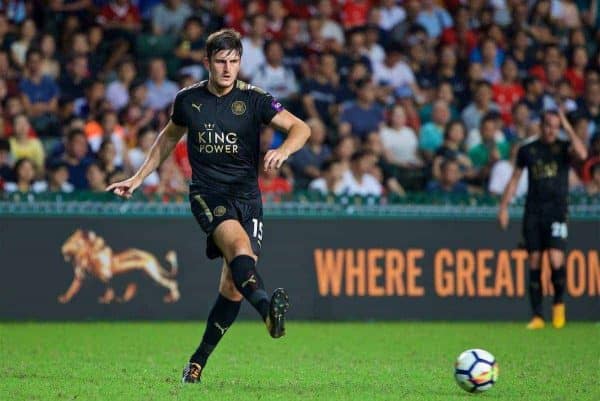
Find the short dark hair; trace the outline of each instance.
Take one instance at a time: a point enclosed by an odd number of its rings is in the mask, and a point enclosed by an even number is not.
[[[81,135],[82,136],[87,140],[87,138],[85,133],[82,129],[76,128],[70,129],[67,135],[67,140],[68,142],[72,142],[75,138],[76,137]]]
[[[202,30],[204,28],[202,19],[199,17],[194,15],[189,17],[185,20],[183,28],[186,29],[189,25],[193,24],[197,24]]]
[[[102,165],[99,161],[95,160],[94,161],[88,164],[86,168],[86,173],[90,168],[95,167],[96,167],[104,174],[106,174],[106,172]]]
[[[517,102],[512,106],[511,110],[513,114],[517,111],[518,108],[523,107],[525,107],[529,110],[527,111],[531,111],[528,105],[525,101],[522,100]]]
[[[351,157],[350,161],[352,162],[356,162],[366,157],[372,156],[374,155],[372,152],[364,150],[358,150],[360,151],[356,151]]]
[[[59,160],[50,161],[47,165],[47,168],[48,172],[55,172],[62,168],[68,169],[68,164],[64,161],[59,159]]]
[[[28,62],[29,62],[32,56],[37,54],[40,58],[43,56],[41,51],[40,49],[35,47],[32,47],[27,50],[25,59],[27,63]]]
[[[98,153],[102,152],[103,150],[109,146],[113,145],[114,147],[114,144],[110,138],[109,139],[105,139],[102,141],[98,151]]]
[[[26,163],[30,163],[34,168],[35,170],[35,165],[31,159],[26,157],[25,157],[18,159],[15,163],[13,167],[13,173],[15,178],[17,175],[17,173],[21,166]]]
[[[495,123],[497,119],[497,115],[492,113],[493,112],[488,112],[490,113],[486,113],[482,118],[480,122],[480,127],[483,127],[486,123],[490,122]]]
[[[456,165],[460,167],[459,164],[456,159],[452,158],[444,158],[440,165],[440,169],[443,171],[444,171],[451,165]]]
[[[333,158],[325,160],[321,166],[321,171],[326,172],[330,170],[333,166],[341,162],[342,161],[336,158]]]
[[[283,47],[282,45],[279,41],[275,40],[266,40],[263,46],[263,52],[266,54],[272,46],[279,46],[283,51]]]
[[[232,29],[223,29],[209,35],[206,44],[206,54],[209,59],[218,52],[223,50],[236,51],[241,58],[243,51],[243,49],[239,33]]]
[[[492,87],[491,83],[486,80],[482,79],[476,82],[476,89],[478,90],[481,88],[485,87],[489,89],[493,88]]]
[[[456,125],[461,127],[466,137],[467,131],[465,124],[459,119],[455,119],[450,121],[445,125],[444,134],[444,139],[448,139],[450,136],[450,132],[452,128]]]
[[[524,86],[526,90],[532,85],[532,84],[540,82],[540,79],[537,77],[532,75],[528,75],[523,81]]]
[[[558,110],[554,109],[547,109],[549,110],[545,110],[542,115],[542,125],[546,124],[548,116],[555,116],[559,119],[559,115]]]

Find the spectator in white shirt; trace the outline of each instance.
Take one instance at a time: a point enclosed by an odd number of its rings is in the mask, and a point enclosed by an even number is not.
[[[309,189],[319,192],[324,195],[332,194],[337,195],[342,195],[344,188],[344,180],[343,182],[344,169],[343,165],[339,159],[329,159],[322,166],[322,177],[313,180],[309,185]]]
[[[157,136],[157,134],[155,130],[151,128],[146,128],[139,132],[137,146],[127,152],[127,160],[126,158],[127,167],[133,172],[137,171],[143,163],[149,152]],[[158,186],[160,179],[157,171],[153,171],[144,181],[142,185],[147,186],[154,187]]]
[[[263,51],[265,40],[265,36],[267,32],[267,19],[265,15],[257,14],[251,17],[250,25],[250,29],[247,35],[241,40],[243,48],[243,61],[240,68],[240,74],[243,79],[250,80],[254,75],[259,66],[265,62],[265,56]]]
[[[430,38],[437,39],[445,28],[451,27],[453,24],[452,18],[444,8],[437,6],[435,0],[422,0],[422,7],[417,17],[417,22],[425,28]]]
[[[115,110],[120,110],[128,104],[129,100],[129,90],[136,76],[136,66],[132,59],[126,59],[119,65],[118,72],[118,79],[109,84],[106,89],[106,98]]]
[[[256,85],[269,93],[286,106],[298,95],[299,88],[293,71],[283,65],[283,49],[280,43],[276,41],[270,41],[265,46],[266,63],[259,66],[252,79],[252,84]]]
[[[388,163],[402,167],[413,167],[422,165],[422,161],[418,152],[418,138],[414,130],[406,125],[406,115],[404,109],[401,105],[395,105],[390,112],[389,124],[381,128],[379,132],[384,149],[384,157]]]
[[[394,26],[403,21],[406,17],[406,13],[404,9],[397,5],[397,0],[382,0],[380,4],[380,14],[379,27],[386,31],[390,31]]]
[[[178,34],[181,30],[185,21],[192,13],[192,9],[187,3],[180,0],[167,0],[162,3],[155,6],[152,10],[152,21],[153,33],[156,35]]]
[[[167,72],[165,62],[162,58],[155,58],[150,61],[149,68],[149,79],[146,84],[148,90],[147,101],[150,108],[154,110],[160,110],[164,109],[171,104],[172,100],[176,95],[179,90],[178,85],[174,82],[167,79]]]
[[[343,188],[342,192],[351,195],[358,195],[365,196],[372,195],[379,196],[382,194],[383,190],[381,183],[372,175],[367,173],[373,169],[377,161],[375,155],[369,152],[358,151],[351,157],[350,170],[346,171],[343,176]]]
[[[73,192],[74,188],[72,184],[68,182],[69,177],[68,166],[65,162],[58,161],[51,163],[47,166],[47,181],[38,181],[33,184],[33,192],[56,192],[69,193]]]
[[[367,26],[365,38],[365,46],[368,53],[367,54],[371,62],[371,65],[376,65],[384,62],[385,58],[385,51],[383,47],[379,44],[380,39],[379,34],[379,29],[377,25],[371,24]]]
[[[414,74],[411,68],[402,58],[402,53],[399,45],[391,45],[387,48],[384,61],[373,65],[373,79],[376,84],[387,89],[386,95],[390,95],[397,89],[409,87],[415,95],[419,93]]]
[[[514,170],[514,164],[516,160],[518,150],[521,144],[522,143],[516,142],[512,143],[510,160],[499,160],[495,162],[491,169],[488,187],[490,194],[501,196],[504,192],[505,188],[510,180]],[[527,193],[528,183],[528,172],[526,168],[521,175],[518,183],[516,192],[513,200],[523,197]]]
[[[332,18],[334,10],[330,0],[322,0],[318,2],[317,11],[322,21],[321,26],[321,34],[324,39],[333,41],[341,48],[345,42],[345,38],[344,31],[339,23]]]

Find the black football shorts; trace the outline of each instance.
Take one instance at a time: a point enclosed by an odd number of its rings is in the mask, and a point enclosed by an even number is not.
[[[191,191],[189,196],[193,215],[202,229],[207,235],[206,255],[210,259],[214,259],[223,256],[220,250],[214,242],[212,235],[218,225],[227,220],[235,220],[239,221],[249,237],[254,254],[259,256],[262,244],[263,234],[263,214],[262,201],[260,197],[251,200],[237,199],[231,197],[218,194],[201,194],[197,192]]]
[[[525,213],[523,220],[522,231],[525,247],[529,252],[546,250],[551,248],[566,251],[567,247],[568,228],[567,227],[567,216],[562,216]]]

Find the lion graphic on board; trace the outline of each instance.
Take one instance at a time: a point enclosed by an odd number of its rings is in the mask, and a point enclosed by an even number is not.
[[[167,303],[177,302],[180,297],[177,282],[174,278],[178,269],[176,252],[172,251],[167,252],[165,258],[170,266],[170,272],[163,268],[153,254],[139,249],[129,249],[116,253],[106,244],[103,238],[92,231],[77,229],[62,245],[61,252],[67,262],[71,261],[74,269],[74,275],[73,280],[66,292],[58,297],[59,303],[67,303],[79,292],[85,279],[92,276],[106,285],[105,293],[97,300],[101,303],[107,304],[113,302],[127,302],[134,298],[137,292],[137,285],[132,282],[128,283],[122,295],[117,296],[111,285],[111,279],[115,276],[138,270],[142,271],[159,285],[167,289],[168,293],[164,296],[163,301]]]

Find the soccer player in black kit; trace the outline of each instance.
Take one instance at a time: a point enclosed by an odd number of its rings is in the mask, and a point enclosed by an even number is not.
[[[145,162],[130,179],[110,185],[107,189],[127,199],[152,171],[156,170],[186,132],[188,152],[193,175],[190,187],[190,199],[192,212],[207,237],[206,253],[209,258],[223,257],[223,263],[217,299],[209,314],[205,331],[200,344],[184,368],[182,382],[197,383],[211,353],[236,318],[244,297],[261,315],[271,337],[278,338],[285,334],[285,314],[289,306],[287,293],[279,287],[269,298],[256,266],[263,239],[263,216],[260,192],[258,187],[259,137],[261,124],[268,124],[288,135],[279,148],[268,151],[264,159],[264,169],[279,168],[288,157],[302,147],[310,136],[310,129],[305,123],[283,108],[280,103],[269,94],[256,87],[237,80],[243,51],[239,34],[233,30],[226,29],[210,34],[206,44],[205,66],[209,72],[209,79],[183,89],[175,97],[170,120],[157,138]]]
[[[572,159],[586,159],[587,151],[583,142],[579,139],[562,111],[548,111],[543,114],[541,135],[526,142],[518,151],[515,169],[502,197],[498,215],[500,226],[505,230],[509,222],[508,206],[515,193],[523,169],[528,168],[528,189],[522,227],[522,233],[529,256],[529,294],[533,315],[527,326],[528,329],[543,329],[545,324],[542,312],[541,263],[542,253],[547,250],[552,270],[551,279],[554,290],[554,297],[552,311],[552,323],[555,328],[563,328],[566,322],[565,309],[563,298],[565,287],[565,256],[567,235],[568,191],[568,175]],[[569,141],[557,139],[561,126],[569,137]]]

